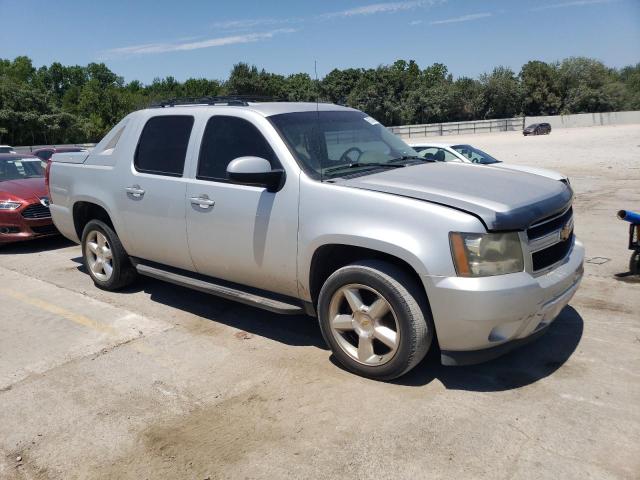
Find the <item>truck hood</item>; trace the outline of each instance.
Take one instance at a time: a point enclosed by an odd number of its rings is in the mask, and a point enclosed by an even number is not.
[[[45,184],[44,178],[27,178],[29,179],[0,181],[0,199],[6,196],[22,200],[38,199],[47,196],[47,192]]]
[[[535,167],[520,165],[516,165],[502,162],[495,164],[490,164],[490,166],[494,167],[507,169],[540,175],[558,181],[567,179],[566,176],[558,172],[552,170]]]
[[[571,190],[563,183],[537,175],[501,168],[479,168],[475,165],[449,162],[439,162],[414,165],[348,179],[335,179],[336,184],[357,188],[403,196],[446,206],[469,213],[479,218],[490,231],[509,230],[522,230],[542,219],[560,212],[569,206],[573,195]]]

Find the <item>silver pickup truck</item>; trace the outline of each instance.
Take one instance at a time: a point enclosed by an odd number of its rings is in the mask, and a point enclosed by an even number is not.
[[[434,162],[418,157],[414,150],[372,118],[354,109],[329,104],[260,102],[210,98],[191,104],[168,102],[127,115],[90,153],[55,154],[48,174],[53,222],[66,237],[81,244],[87,270],[98,288],[114,290],[127,286],[138,273],[283,314],[305,313],[318,317],[322,333],[337,360],[354,373],[377,379],[393,379],[411,370],[436,343],[444,365],[468,364],[490,359],[542,334],[576,292],[582,276],[584,249],[573,233],[572,190],[568,185],[536,175],[490,167]]]

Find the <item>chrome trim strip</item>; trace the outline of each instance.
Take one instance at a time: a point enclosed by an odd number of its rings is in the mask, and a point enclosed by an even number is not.
[[[568,210],[572,208],[572,203],[570,203],[568,207],[563,210],[560,214],[553,216],[535,224],[530,225],[527,229],[528,230],[545,224],[555,220],[560,217],[567,213]]]
[[[562,238],[562,232],[568,227],[569,231],[572,232],[574,227],[573,216],[571,216],[561,227],[544,236],[536,238],[532,240],[528,240],[528,242],[530,253],[534,253],[554,245],[562,241],[567,240]]]
[[[529,249],[532,254],[539,251],[543,250],[556,244],[560,242],[560,235],[561,229],[558,229],[542,237],[537,238],[529,241]]]

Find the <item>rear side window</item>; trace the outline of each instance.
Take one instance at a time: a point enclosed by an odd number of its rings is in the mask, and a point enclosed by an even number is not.
[[[236,158],[246,156],[254,156],[263,158],[269,161],[273,168],[277,168],[278,164],[275,154],[265,138],[253,124],[241,118],[226,116],[215,116],[210,118],[206,126],[200,151],[197,178],[209,180],[227,180],[226,170],[229,163]]]
[[[134,162],[135,168],[141,172],[180,177],[183,173],[186,154],[190,135],[194,121],[193,116],[158,116],[148,120],[141,134],[135,155]]]
[[[43,160],[47,161],[48,160],[52,157],[53,153],[53,151],[49,150],[44,150],[46,151],[36,152],[38,153],[34,154]]]

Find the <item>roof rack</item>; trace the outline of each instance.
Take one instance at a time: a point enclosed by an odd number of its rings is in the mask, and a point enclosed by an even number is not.
[[[277,99],[265,96],[253,96],[240,95],[236,96],[216,96],[188,97],[176,98],[155,102],[150,105],[150,108],[165,108],[183,105],[216,105],[239,106],[248,106],[250,102],[278,101]]]

